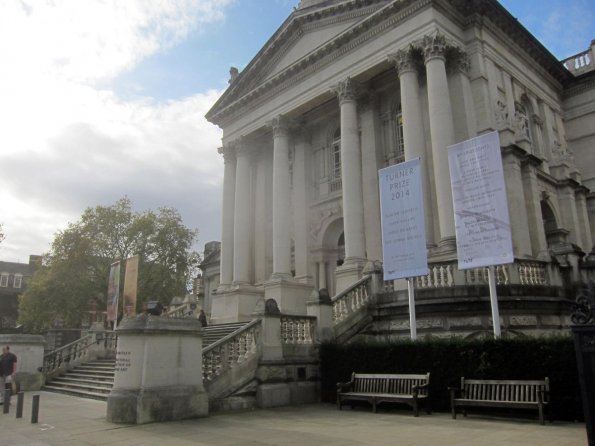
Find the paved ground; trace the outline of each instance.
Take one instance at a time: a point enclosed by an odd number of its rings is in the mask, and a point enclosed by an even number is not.
[[[402,446],[427,445],[454,446],[490,446],[499,445],[522,446],[583,446],[587,444],[584,424],[556,422],[542,426],[535,420],[506,421],[473,416],[452,420],[448,414],[434,414],[429,416],[422,412],[419,418],[414,418],[409,411],[393,411],[375,414],[363,409],[337,411],[334,405],[310,405],[270,410],[257,410],[239,413],[214,415],[202,419],[137,426],[111,424],[105,421],[106,403],[39,391],[41,398],[39,424],[30,424],[31,393],[26,394],[23,419],[16,419],[14,404],[9,414],[0,413],[0,446],[79,446],[94,445],[127,446],[137,445],[152,446],[183,446],[187,445],[240,446],[272,445],[327,446],[380,445]]]

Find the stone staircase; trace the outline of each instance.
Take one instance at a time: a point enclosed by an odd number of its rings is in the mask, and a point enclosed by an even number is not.
[[[64,375],[57,377],[46,383],[43,390],[91,399],[106,401],[114,383],[115,365],[115,359],[100,359],[93,361],[84,363],[70,370]],[[237,323],[232,323],[215,325],[204,327],[203,347],[206,347],[235,332],[247,324],[246,322],[241,322]]]
[[[111,359],[99,359],[94,361],[88,362],[74,368],[66,373],[66,375],[55,378],[46,384],[42,390],[86,398],[107,401],[107,398],[113,386],[114,378],[115,360]]]

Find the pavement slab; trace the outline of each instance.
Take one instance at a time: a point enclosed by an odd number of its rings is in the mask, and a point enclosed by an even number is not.
[[[106,422],[106,402],[46,392],[26,392],[23,419],[15,419],[14,404],[9,414],[0,414],[0,446],[180,446],[355,446],[372,445],[425,446],[429,445],[452,446],[583,446],[588,444],[584,423],[556,422],[542,426],[534,419],[506,419],[478,416],[460,417],[455,421],[447,413],[421,414],[417,419],[412,416],[411,411],[402,410],[380,411],[374,415],[368,407],[339,411],[333,404],[318,404],[215,414],[205,418],[143,425],[121,425]],[[30,424],[31,399],[33,394],[41,394],[39,424]]]

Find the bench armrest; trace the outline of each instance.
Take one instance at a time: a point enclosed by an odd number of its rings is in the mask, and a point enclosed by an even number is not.
[[[348,390],[353,385],[353,381],[348,381],[350,382],[341,383],[337,383],[337,392],[340,393],[343,391]]]
[[[538,402],[541,403],[548,402],[549,400],[549,391],[542,389],[538,389],[537,392]]]
[[[422,389],[425,389],[429,387],[429,383],[424,383],[426,384],[418,385],[414,385],[412,388],[412,395],[413,397],[417,397],[419,395],[419,391]]]
[[[460,393],[464,398],[464,392],[461,388],[455,387],[448,387],[448,391],[450,392],[451,398],[451,399],[455,397],[457,393]]]

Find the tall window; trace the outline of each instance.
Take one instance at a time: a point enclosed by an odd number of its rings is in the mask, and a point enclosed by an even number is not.
[[[383,131],[383,141],[386,165],[392,165],[404,161],[404,148],[403,125],[403,119],[400,104],[399,106],[393,107],[381,115]]]
[[[404,160],[404,148],[403,125],[403,119],[402,112],[400,106],[399,106],[396,111],[393,125],[395,146],[397,158]]]
[[[0,287],[7,287],[8,285],[8,280],[9,276],[8,273],[2,273],[0,277]]]
[[[22,286],[22,274],[15,274],[13,282],[13,287],[16,288],[21,288]]]
[[[334,192],[338,191],[342,189],[341,168],[341,132],[339,127],[335,132],[333,138],[330,148],[330,161],[329,165],[330,169],[329,175],[330,177],[329,192]]]
[[[336,130],[334,135],[331,147],[331,160],[330,164],[331,170],[331,175],[330,175],[332,179],[341,179],[341,139],[340,128]]]

